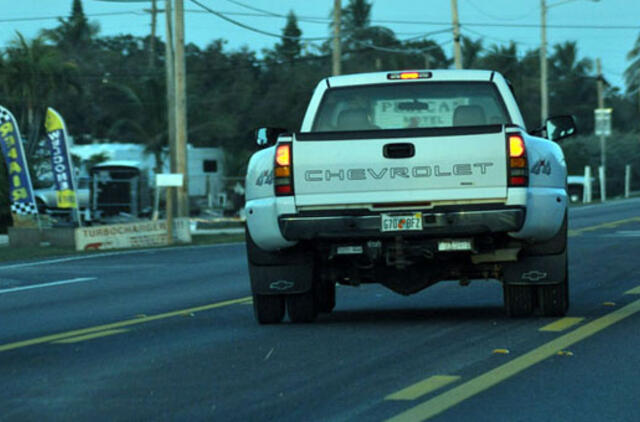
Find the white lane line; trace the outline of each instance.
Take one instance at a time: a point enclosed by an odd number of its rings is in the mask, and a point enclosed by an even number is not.
[[[166,251],[183,250],[201,248],[218,248],[232,246],[244,245],[244,242],[234,242],[230,243],[222,243],[210,245],[203,245],[181,246],[157,248],[138,249],[129,251],[108,252],[102,253],[66,257],[41,261],[4,265],[0,265],[0,270],[20,268],[36,266],[81,260],[132,254],[143,253],[154,253]]]
[[[2,294],[33,289],[63,285],[90,281],[98,279],[95,277],[82,277],[80,278],[76,278],[72,279],[40,284],[18,287],[0,290],[0,294]]]

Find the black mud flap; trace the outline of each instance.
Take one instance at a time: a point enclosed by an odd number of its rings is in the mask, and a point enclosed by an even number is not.
[[[313,270],[313,264],[309,262],[309,265],[290,265],[262,266],[250,264],[249,268],[252,292],[255,294],[265,295],[276,294],[291,294],[308,292],[312,288]]]
[[[556,284],[565,280],[566,274],[566,252],[557,255],[537,256],[524,257],[517,262],[503,264],[503,272],[504,282],[511,285],[533,285]]]

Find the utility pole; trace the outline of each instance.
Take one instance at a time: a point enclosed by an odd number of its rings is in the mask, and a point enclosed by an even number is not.
[[[454,56],[454,60],[456,69],[461,69],[463,68],[461,52],[460,39],[460,28],[458,14],[457,0],[451,0],[451,4],[453,27]]]
[[[541,99],[541,120],[540,124],[543,125],[548,116],[548,95],[547,56],[546,18],[547,14],[547,9],[546,0],[541,0],[541,43],[539,59],[540,61],[540,73],[541,83],[540,87]]]
[[[600,160],[601,168],[602,168],[600,181],[601,183],[600,189],[601,191],[601,200],[604,202],[606,199],[606,137],[601,134],[600,137],[600,151],[601,155]],[[597,86],[598,104],[598,108],[603,109],[604,107],[604,82],[602,74],[601,66],[601,62],[600,58],[596,58],[597,76]]]
[[[341,0],[334,0],[333,27],[332,71],[332,74],[335,76],[341,74],[341,42],[340,38],[341,22]]]
[[[165,57],[166,83],[167,109],[168,132],[170,163],[170,173],[176,173],[176,131],[175,96],[176,90],[175,86],[174,69],[173,29],[172,20],[172,0],[165,0],[166,26]],[[174,188],[167,188],[166,193],[166,201],[167,223],[170,227],[173,221],[174,205]],[[173,241],[170,237],[169,242]]]
[[[430,56],[429,54],[425,52],[424,54],[425,66],[424,68],[427,69],[431,68],[430,67]]]
[[[186,69],[184,51],[184,5],[183,0],[176,0],[174,11],[175,39],[175,110],[176,138],[176,159],[177,173],[183,173],[183,185],[177,189],[177,217],[189,217],[187,153],[187,136]]]
[[[154,65],[155,47],[156,26],[158,9],[157,8],[156,0],[152,0],[151,15],[151,33],[149,43],[149,60],[148,65],[149,69],[153,69]]]

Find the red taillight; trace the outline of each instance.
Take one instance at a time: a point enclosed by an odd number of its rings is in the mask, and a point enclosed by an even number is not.
[[[274,187],[276,196],[288,196],[294,194],[293,185],[292,156],[291,143],[281,143],[276,147],[274,167]]]
[[[283,195],[281,196],[287,195],[291,195],[293,192],[292,186],[291,185],[287,185],[277,186],[276,184],[275,189],[275,191],[277,195]]]
[[[526,186],[527,184],[527,178],[523,176],[511,176],[510,179],[510,185],[513,186]]]
[[[507,134],[508,162],[508,187],[524,187],[528,186],[528,166],[526,150],[526,146],[523,137],[519,134]]]

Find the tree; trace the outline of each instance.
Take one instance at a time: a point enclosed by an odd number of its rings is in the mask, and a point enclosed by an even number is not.
[[[121,87],[120,89],[127,92],[128,103],[121,103],[121,107],[126,111],[113,122],[107,133],[112,137],[123,138],[135,143],[144,144],[146,151],[152,153],[155,158],[155,170],[158,174],[162,172],[168,146],[166,115],[165,91],[164,78],[146,77],[132,87]]]
[[[550,96],[550,108],[551,114],[565,114],[569,113],[575,115],[581,131],[592,132],[594,123],[593,110],[597,105],[597,97],[596,78],[591,75],[593,68],[593,61],[587,58],[579,59],[577,46],[576,42],[567,42],[554,45],[553,49],[554,53],[549,57],[550,70],[549,74]]]
[[[631,61],[630,65],[627,68],[624,73],[627,91],[628,93],[637,92],[640,87],[640,35],[638,35],[633,47],[627,54],[627,60]]]
[[[73,0],[71,14],[68,19],[59,18],[60,25],[53,29],[46,29],[42,31],[42,35],[51,41],[56,45],[64,52],[65,56],[71,59],[77,64],[81,64],[86,62],[87,56],[91,54],[91,46],[94,36],[99,32],[99,27],[94,23],[89,23],[84,13],[81,0]]]
[[[468,69],[478,68],[480,64],[480,56],[483,49],[483,40],[479,39],[475,41],[465,36],[461,37],[462,62],[463,68]]]
[[[78,85],[76,79],[76,65],[64,60],[57,49],[45,43],[43,37],[37,37],[29,42],[18,32],[16,38],[11,41],[5,52],[6,57],[3,81],[11,108],[17,111],[18,123],[22,130],[28,133],[26,152],[27,156],[31,156],[36,151],[42,130],[45,110],[65,90],[78,90]]]
[[[283,30],[283,34],[284,38],[282,38],[281,42],[275,46],[275,56],[276,60],[285,62],[292,64],[296,59],[300,57],[301,51],[301,44],[299,39],[302,34],[302,32],[298,26],[295,14],[291,11],[287,17],[287,22]]]
[[[52,29],[41,30],[41,36],[54,45],[65,60],[75,65],[78,74],[83,76],[78,81],[76,91],[58,91],[56,104],[52,104],[58,109],[65,118],[69,129],[75,132],[77,141],[82,141],[83,135],[88,134],[93,134],[96,129],[96,100],[101,97],[102,83],[101,64],[99,60],[100,54],[95,42],[99,29],[98,24],[90,23],[84,13],[81,0],[73,0],[69,17],[59,19],[59,25]],[[77,107],[81,103],[86,107]]]
[[[356,39],[361,35],[364,30],[370,26],[370,19],[372,4],[367,2],[366,0],[350,0],[346,7],[344,7],[341,14],[342,18],[342,29],[345,33],[347,39]]]

